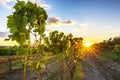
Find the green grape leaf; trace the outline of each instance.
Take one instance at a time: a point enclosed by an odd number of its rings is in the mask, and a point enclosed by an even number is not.
[[[31,31],[36,32],[38,32],[41,36],[44,33],[45,29],[45,27],[46,23],[45,23],[47,19],[47,14],[45,10],[39,6],[38,6],[35,4],[29,1],[26,3],[23,1],[19,1],[17,0],[17,2],[14,7],[15,11],[12,13],[14,14],[12,14],[7,17],[8,19],[7,24],[7,28],[11,29],[10,30],[10,34],[11,33],[10,39],[15,40],[20,44],[24,44],[26,41],[27,40],[28,40],[30,36],[29,36]],[[28,28],[26,27],[29,26]]]
[[[10,15],[6,18],[8,18],[7,24],[7,28],[10,28],[14,26],[15,25],[16,25],[14,16],[12,15]]]

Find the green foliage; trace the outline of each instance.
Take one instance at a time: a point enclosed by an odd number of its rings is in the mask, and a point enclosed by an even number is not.
[[[44,40],[44,45],[48,48],[50,45],[48,37],[45,37]]]
[[[120,53],[120,45],[116,44],[114,48],[114,50],[116,53]]]
[[[9,47],[0,47],[0,55],[7,55],[5,56],[10,55],[24,55],[26,52],[26,46],[11,46]]]
[[[100,53],[99,55],[103,57],[102,58],[106,61],[113,60],[113,61],[117,61],[118,57],[117,59],[117,55],[112,52],[108,50],[105,51]]]
[[[33,47],[31,47],[30,50],[30,54],[35,54],[36,53],[36,49]]]
[[[69,39],[65,36],[63,32],[53,31],[52,33],[51,31],[49,38],[47,37],[44,38],[44,42],[47,47],[51,50],[53,54],[56,54],[64,52],[69,48],[70,48],[70,43]]]
[[[84,73],[82,72],[83,68],[82,64],[79,62],[77,62],[76,65],[75,73],[74,74],[74,78],[72,79],[76,80],[80,80],[81,79],[82,80],[84,77]]]
[[[114,46],[118,44],[119,46],[120,44],[120,36],[116,37],[107,39],[109,40],[104,40],[101,42],[97,44],[94,45],[101,47],[99,48],[102,50],[106,50],[107,49],[114,50]]]
[[[120,59],[120,45],[118,44],[116,44],[114,48],[114,52],[117,54],[118,58],[119,61]]]
[[[10,47],[0,47],[0,55],[16,55],[17,50],[17,46],[14,46]]]
[[[18,49],[18,55],[25,55],[27,51],[26,48],[26,46],[22,45],[23,46],[19,46]]]
[[[46,22],[45,22],[47,18],[47,14],[45,10],[39,6],[37,6],[37,5],[30,2],[29,1],[26,3],[23,1],[17,1],[17,2],[14,7],[15,11],[12,13],[14,14],[12,14],[7,17],[8,19],[7,23],[7,27],[10,29],[10,33],[11,33],[9,36],[10,39],[15,40],[20,44],[22,45],[23,44],[29,39],[29,35],[31,31],[30,31],[33,27],[33,31],[35,32],[39,32],[37,33],[41,35],[44,33],[45,29]],[[29,29],[27,27],[28,25]]]
[[[36,69],[38,69],[45,68],[45,67],[44,63],[42,63],[38,62],[36,65]]]
[[[30,33],[34,33],[32,34],[35,35],[36,38],[36,34],[39,34],[40,36],[40,43],[41,41],[41,37],[43,37],[43,34],[45,30],[45,27],[47,18],[47,14],[45,10],[39,6],[36,6],[38,5],[31,3],[29,0],[26,4],[24,1],[21,1],[17,0],[17,2],[14,7],[15,11],[14,10],[13,14],[9,15],[8,18],[7,26],[10,30],[11,35],[10,33],[9,38],[9,39],[16,40],[20,45],[24,45],[27,41],[27,48],[25,51],[24,49],[22,53],[26,52],[27,53],[24,61],[24,80],[26,80],[26,75],[28,55],[31,51],[32,53],[32,49],[30,49],[31,45],[30,38],[31,38]],[[34,44],[37,46],[35,47],[38,47],[38,44]],[[38,54],[38,50],[36,50],[37,52]],[[22,46],[21,49],[23,49]],[[35,48],[37,49],[39,48]],[[41,43],[40,44],[41,46]]]

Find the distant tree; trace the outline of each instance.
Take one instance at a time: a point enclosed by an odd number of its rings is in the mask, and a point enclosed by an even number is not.
[[[120,36],[118,37],[113,38],[113,43],[115,44],[119,44],[120,46]]]
[[[47,14],[45,10],[39,6],[36,5],[38,4],[34,4],[29,1],[26,3],[23,1],[16,0],[18,1],[17,2],[14,7],[15,11],[14,10],[13,14],[9,15],[8,18],[7,26],[10,30],[9,40],[10,39],[15,40],[21,45],[25,45],[23,44],[27,43],[27,53],[25,58],[24,69],[24,80],[26,80],[26,74],[27,62],[27,58],[29,57],[27,57],[30,51],[30,44],[31,46],[30,38],[30,36],[31,38],[30,33],[35,33],[40,35],[41,36],[42,36],[44,31],[45,31],[46,20],[47,18]]]
[[[97,44],[101,47],[101,50],[107,50],[105,49],[109,50],[113,50],[115,45],[118,44],[120,45],[120,36],[112,38],[107,39],[109,40],[104,40],[101,42]]]

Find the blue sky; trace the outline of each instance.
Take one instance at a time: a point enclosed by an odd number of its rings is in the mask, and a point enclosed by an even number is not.
[[[71,33],[75,36],[78,37],[83,37],[85,41],[98,42],[108,38],[113,37],[119,36],[120,32],[120,0],[30,0],[37,3],[40,3],[46,10],[48,14],[49,18],[47,22],[46,31],[46,33],[51,32],[49,31],[57,30],[65,32],[66,34]],[[4,32],[9,31],[6,27],[7,20],[6,16],[7,16],[13,12],[13,9],[10,9],[15,3],[16,0],[0,0],[0,32]]]

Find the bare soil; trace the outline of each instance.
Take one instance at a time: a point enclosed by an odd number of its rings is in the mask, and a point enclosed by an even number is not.
[[[93,56],[95,57],[88,58],[87,57],[85,61],[83,61],[82,65],[83,63],[83,67],[84,79],[82,80],[120,80],[120,65],[115,62],[112,61],[106,62],[103,61],[102,58],[101,58],[97,56]]]

